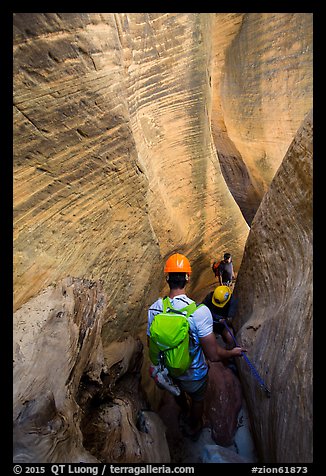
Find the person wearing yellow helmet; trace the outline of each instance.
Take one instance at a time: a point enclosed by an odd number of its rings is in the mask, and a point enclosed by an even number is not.
[[[206,296],[202,303],[206,305],[210,310],[213,318],[213,329],[217,334],[221,335],[223,340],[227,345],[229,347],[234,347],[234,342],[232,337],[223,322],[227,322],[230,328],[231,323],[230,322],[235,313],[237,304],[236,299],[235,299],[229,286],[221,285],[223,286],[218,286]]]
[[[245,349],[238,347],[228,350],[218,344],[213,329],[213,320],[211,312],[205,304],[197,307],[195,311],[188,317],[190,341],[190,353],[192,360],[189,368],[181,375],[173,378],[174,383],[181,389],[181,395],[174,397],[181,408],[185,412],[188,406],[186,393],[189,397],[191,403],[189,411],[189,425],[185,435],[197,439],[202,428],[202,419],[204,404],[204,399],[208,376],[208,366],[207,361],[215,362],[241,356]],[[180,310],[194,301],[186,295],[185,287],[189,281],[192,270],[189,261],[185,255],[178,253],[174,253],[166,260],[164,270],[170,290],[168,296],[173,309]],[[148,311],[147,336],[149,345],[151,333],[151,326],[156,315],[162,314],[163,306],[163,298],[160,298],[151,305]]]

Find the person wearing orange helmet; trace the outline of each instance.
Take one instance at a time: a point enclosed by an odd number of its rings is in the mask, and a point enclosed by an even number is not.
[[[212,315],[209,309],[206,305],[202,305],[195,310],[188,318],[189,323],[190,343],[190,354],[193,358],[189,368],[181,375],[173,380],[178,385],[181,390],[181,395],[174,398],[184,411],[187,405],[186,393],[189,397],[191,402],[189,414],[189,425],[185,435],[194,439],[198,439],[202,426],[202,418],[204,405],[204,399],[208,376],[208,365],[207,361],[215,362],[231,358],[237,356],[241,356],[245,349],[238,347],[228,350],[218,344],[213,329],[213,320]],[[165,264],[164,270],[170,290],[168,295],[174,309],[181,309],[194,301],[186,295],[186,286],[190,279],[190,275],[192,271],[190,263],[187,257],[180,253],[174,253],[167,260]],[[150,306],[148,314],[147,336],[150,337],[150,327],[156,314],[162,312],[163,307],[161,297]]]

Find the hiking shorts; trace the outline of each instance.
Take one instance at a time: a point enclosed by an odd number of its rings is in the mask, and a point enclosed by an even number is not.
[[[184,380],[177,380],[177,384],[181,390],[182,390],[186,393],[195,401],[202,401],[204,398],[207,385],[208,378],[208,374],[205,377],[199,380],[186,381]]]

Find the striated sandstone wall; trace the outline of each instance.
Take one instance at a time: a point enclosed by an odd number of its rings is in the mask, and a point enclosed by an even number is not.
[[[245,250],[235,289],[239,302],[237,317],[238,339],[248,350],[248,356],[256,365],[261,376],[271,390],[271,398],[267,398],[255,379],[251,376],[245,363],[241,362],[241,377],[245,394],[253,416],[253,426],[262,460],[268,462],[304,463],[312,461],[313,401],[312,385],[313,367],[312,318],[313,273],[312,198],[313,118],[310,112],[295,137],[254,219]]]
[[[217,13],[215,33],[222,28],[222,34],[216,33],[214,40],[216,45],[222,43],[225,36],[229,39],[224,49],[224,55],[220,55],[221,48],[217,48],[218,52],[215,56],[215,79],[218,85],[217,98],[220,102],[220,108],[215,100],[214,119],[221,127],[215,141],[222,165],[222,169],[231,190],[245,215],[252,219],[257,208],[303,119],[312,107],[313,85],[313,13],[251,13],[247,14],[228,14],[227,21]],[[246,166],[248,172],[244,171],[243,162]],[[228,135],[225,139],[224,129]]]
[[[240,264],[248,227],[222,176],[211,137],[208,112],[211,107],[211,96],[207,70],[210,64],[211,16],[206,14],[44,14],[14,14],[14,304],[15,310],[49,284],[69,275],[102,280],[109,297],[106,318],[111,323],[105,327],[106,339],[113,339],[131,329],[134,333],[143,317],[142,307],[154,299],[162,286],[163,261],[172,250],[177,249],[187,254],[194,265],[192,289],[195,294],[211,276],[210,261],[228,248],[232,250],[236,267]]]
[[[229,14],[214,14],[212,42],[213,46],[212,77],[213,102],[212,113],[212,132],[223,174],[228,185],[249,224],[251,223],[259,204],[283,158],[301,122],[312,107],[313,85],[313,15],[309,13],[231,13]]]
[[[212,259],[230,249],[237,271],[240,266],[251,220],[301,121],[311,106],[312,88],[311,14],[295,14],[81,13],[16,13],[14,17],[14,293],[14,323],[37,315],[28,311],[30,300],[41,298],[49,285],[59,283],[67,276],[101,282],[106,299],[103,311],[102,343],[106,346],[131,334],[143,336],[146,323],[145,307],[167,289],[162,276],[164,259],[174,249],[188,254],[194,270],[188,291],[196,299],[203,297],[208,287],[215,284],[210,267]],[[304,197],[309,202],[309,181],[300,191],[301,169],[295,170],[278,194],[287,193],[288,215],[290,235],[298,229],[291,202]],[[87,436],[87,448],[103,458],[120,457],[119,449],[94,440],[94,428],[83,420],[83,430]],[[281,420],[282,395],[270,408],[272,412],[266,418],[266,401],[251,399],[260,407],[256,415],[271,422],[275,435],[286,430]],[[275,460],[291,453],[289,445],[282,450],[273,436],[257,427],[257,436],[268,439],[261,450],[267,459]],[[262,274],[269,282],[261,289],[261,279],[256,284],[263,300],[277,283],[264,267]],[[108,428],[107,409],[99,408],[93,419],[105,434]],[[284,376],[298,382],[291,372],[294,355],[284,354]],[[281,301],[279,313],[301,308],[303,301]],[[129,407],[115,410],[116,421],[130,421]],[[71,458],[77,458],[80,450],[81,432],[73,430],[78,445],[69,449]],[[291,243],[281,241],[278,233],[273,243],[292,256]],[[300,389],[304,406],[311,373],[307,362],[307,380]],[[24,331],[32,343],[36,323],[29,321]],[[262,263],[268,255],[264,241],[258,240]],[[250,310],[257,304],[252,294],[242,302]],[[243,276],[238,287],[242,299],[248,286]],[[275,196],[269,203],[271,210],[282,209]],[[308,208],[304,233],[309,243],[309,212]],[[43,351],[43,340],[36,340],[35,352]],[[153,428],[154,417],[138,425]],[[294,432],[295,416],[291,413],[288,422]],[[269,207],[254,223],[269,216]],[[285,406],[292,394],[284,390]],[[33,404],[26,411],[33,416]],[[56,397],[64,399],[65,389]],[[51,400],[50,416],[55,414]],[[297,268],[293,259],[290,270]]]
[[[159,248],[151,230],[146,201],[148,181],[140,166],[131,129],[119,39],[114,14],[15,14],[14,19],[14,269],[14,305],[16,309],[50,283],[69,275],[103,280],[109,298],[105,320],[109,319],[112,338],[121,335],[124,326],[130,328],[142,298],[138,283],[148,282],[151,270],[148,266],[138,266],[142,262],[157,263],[160,258]],[[117,313],[123,318],[120,322],[116,318]]]

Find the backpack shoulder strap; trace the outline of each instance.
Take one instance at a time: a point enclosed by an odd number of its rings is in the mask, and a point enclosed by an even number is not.
[[[162,312],[165,313],[166,313],[168,308],[171,309],[173,309],[171,302],[168,296],[165,296],[162,300],[163,308]]]
[[[183,314],[184,315],[185,310],[186,312],[186,316],[187,318],[192,314],[200,307],[204,304],[199,304],[198,306],[196,302],[193,302],[182,308],[177,310],[173,308],[172,304],[168,296],[165,296],[162,300],[163,306],[163,311],[161,312],[166,313],[168,309],[169,309],[179,314]]]
[[[198,306],[196,302],[193,302],[191,303],[179,311],[186,311],[187,313],[186,317],[188,318],[190,315],[194,313],[197,309],[203,305],[204,304],[199,304]]]

